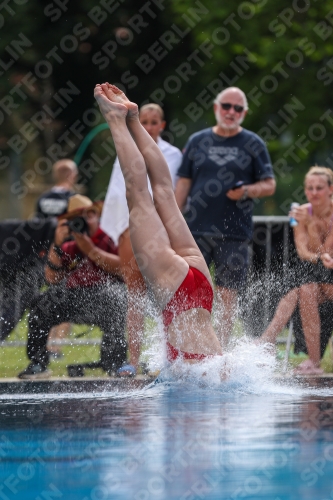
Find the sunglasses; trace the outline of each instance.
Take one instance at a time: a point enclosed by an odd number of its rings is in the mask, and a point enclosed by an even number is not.
[[[238,105],[234,105],[230,103],[220,103],[222,109],[227,111],[231,109],[232,107],[235,111],[235,112],[239,113],[243,112],[244,108],[243,106]]]

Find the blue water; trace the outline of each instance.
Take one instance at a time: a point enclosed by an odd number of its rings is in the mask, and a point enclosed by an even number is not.
[[[171,499],[192,500],[203,499],[328,500],[333,498],[333,389],[292,385],[271,380],[264,382],[232,380],[213,386],[205,386],[200,382],[187,379],[180,381],[166,381],[129,393],[76,394],[33,396],[0,396],[0,499],[48,500],[58,498],[73,500],[153,500]]]

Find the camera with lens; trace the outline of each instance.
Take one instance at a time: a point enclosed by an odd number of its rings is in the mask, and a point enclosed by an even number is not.
[[[86,221],[83,217],[78,216],[68,221],[68,224],[70,231],[83,234],[88,232],[89,227]]]

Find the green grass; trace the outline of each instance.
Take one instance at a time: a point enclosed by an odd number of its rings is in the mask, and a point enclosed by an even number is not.
[[[0,347],[0,378],[13,378],[29,364],[29,360],[26,353],[26,347],[28,331],[27,314],[26,312],[6,341],[23,341],[25,346],[19,347]],[[100,358],[100,345],[69,345],[60,347],[64,357],[50,361],[49,367],[54,377],[67,377],[67,365],[72,364],[98,361]],[[79,336],[83,339],[99,339],[103,336],[101,330],[97,327],[92,327],[88,325],[72,325],[70,334],[66,340],[75,339]],[[148,317],[145,322],[145,336],[142,347],[142,358],[145,362],[145,351],[150,345],[150,334],[156,327],[156,323],[153,319]],[[105,377],[108,375],[101,369],[87,369],[84,376],[99,377]]]
[[[26,345],[28,328],[27,321],[27,315],[26,313],[6,340],[9,341],[24,341],[25,345],[21,347],[2,347],[0,350],[0,378],[9,378],[14,377],[28,365],[29,361],[26,352]],[[100,349],[99,345],[71,345],[60,347],[65,357],[51,361],[49,367],[52,372],[52,376],[60,377],[67,376],[67,365],[70,364],[98,361],[100,356]],[[89,330],[89,333],[82,338],[87,339],[101,338],[101,332],[99,328],[85,325],[73,325],[68,339],[74,339],[79,335]],[[106,376],[103,370],[98,369],[85,371],[87,376]]]
[[[329,373],[333,372],[333,348],[331,342],[329,342],[321,362],[321,367],[325,373]],[[297,354],[297,355],[293,353],[293,346],[291,346],[289,357],[289,362],[292,367],[296,367],[303,361],[309,357],[306,354],[302,353]],[[285,346],[278,343],[277,348],[277,355],[278,359],[283,360],[285,356]],[[287,329],[278,337],[287,337],[288,333]]]
[[[0,378],[13,378],[28,365],[29,360],[26,354],[26,345],[28,328],[27,323],[27,315],[26,313],[6,340],[11,341],[24,341],[25,345],[21,347],[2,347],[0,350]],[[71,364],[98,361],[100,357],[100,349],[99,345],[70,345],[60,347],[65,357],[51,361],[49,367],[52,372],[52,376],[59,377],[63,377],[67,376],[67,365]],[[75,339],[77,336],[87,332],[82,339],[92,339],[101,338],[102,333],[98,327],[91,327],[87,325],[73,325],[68,339]],[[154,320],[150,318],[146,318],[146,324],[145,328],[146,332],[142,350],[143,354],[142,358],[145,359],[144,351],[150,346],[150,335],[156,328],[156,324]],[[333,354],[329,345],[322,360],[321,367],[328,373],[333,372]],[[292,366],[296,366],[307,357],[303,354],[294,355],[291,350],[289,361]],[[86,370],[85,375],[95,377],[103,377],[107,376],[105,372],[99,368],[95,370]],[[239,338],[243,334],[241,322],[237,321],[234,327],[233,335]],[[277,355],[279,359],[284,359],[285,350],[283,345],[279,344],[277,348]],[[286,329],[284,335],[288,334]]]

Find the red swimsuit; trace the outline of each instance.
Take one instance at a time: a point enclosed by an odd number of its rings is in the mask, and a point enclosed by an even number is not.
[[[203,308],[211,312],[213,303],[213,291],[209,282],[202,272],[195,268],[190,267],[188,273],[180,286],[176,291],[172,298],[166,306],[162,313],[164,326],[166,331],[173,320],[181,313],[193,308]],[[169,361],[174,361],[178,356],[182,356],[185,359],[203,360],[208,355],[183,352],[176,349],[167,341],[167,357]]]

